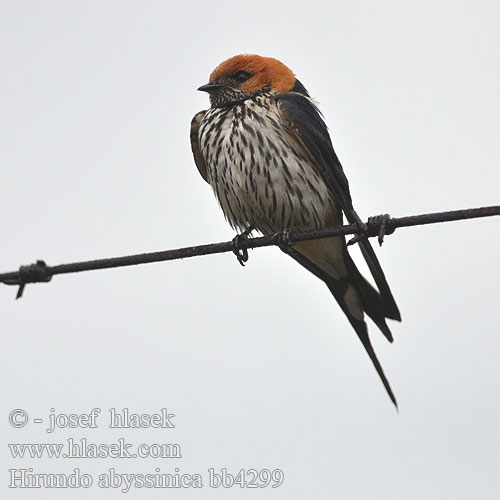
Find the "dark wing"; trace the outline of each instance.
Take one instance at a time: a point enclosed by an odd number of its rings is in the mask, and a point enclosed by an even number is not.
[[[290,132],[296,140],[308,150],[316,166],[342,208],[349,223],[354,224],[356,220],[353,214],[353,206],[348,183],[340,162],[335,152],[326,126],[319,111],[312,101],[300,93],[291,92],[279,94],[275,97],[284,124],[288,126]],[[383,299],[386,310],[386,317],[400,321],[401,317],[398,308],[377,257],[368,239],[364,239],[359,242],[362,253]]]
[[[190,133],[190,138],[192,151],[195,162],[200,174],[206,182],[209,182],[205,162],[200,150],[199,137],[198,133],[202,121],[207,111],[201,111],[194,116],[191,122]]]

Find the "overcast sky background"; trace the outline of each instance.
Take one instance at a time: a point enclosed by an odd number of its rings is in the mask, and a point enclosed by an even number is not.
[[[500,219],[492,218],[399,230],[377,251],[402,313],[403,322],[390,324],[396,341],[391,346],[370,322],[371,339],[401,406],[397,414],[354,332],[324,285],[274,247],[252,251],[245,269],[229,254],[129,268],[55,277],[52,283],[28,286],[22,299],[14,302],[15,288],[0,285],[2,408],[2,497],[15,499],[122,498],[118,490],[9,490],[7,469],[32,467],[34,473],[70,472],[76,467],[95,476],[113,467],[123,473],[174,472],[207,474],[208,468],[283,469],[286,482],[276,489],[131,490],[130,498],[229,499],[497,499],[500,494],[499,259]],[[233,235],[210,189],[200,177],[191,157],[188,126],[194,113],[209,106],[207,95],[196,91],[217,64],[238,52],[277,57],[290,67],[319,102],[350,183],[355,207],[363,218],[384,212],[397,216],[498,204],[500,200],[500,39],[498,2],[366,2],[239,2],[0,1],[1,66],[0,272],[42,259],[54,264],[229,240]],[[129,443],[180,443],[183,459],[13,460],[6,443],[64,442],[69,437],[108,444],[123,436]],[[6,416],[17,407],[45,421],[52,407],[58,413],[86,413],[96,406],[104,411],[98,430],[61,430],[49,435],[33,422],[23,429],[11,429]],[[150,414],[164,407],[176,414],[174,430],[108,430],[106,412],[112,407]]]

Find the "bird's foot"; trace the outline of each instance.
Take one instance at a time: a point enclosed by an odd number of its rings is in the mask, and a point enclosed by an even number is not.
[[[254,228],[249,227],[242,233],[235,236],[232,241],[233,253],[236,255],[237,259],[241,266],[245,266],[245,264],[248,260],[248,248],[252,248],[252,243],[248,237]]]
[[[389,214],[382,214],[375,216],[369,217],[367,225],[374,230],[378,229],[378,241],[380,246],[382,246],[384,240],[384,236],[392,234],[396,229],[387,226],[388,222],[390,222],[391,218]]]
[[[350,246],[368,237],[368,226],[361,219],[355,210],[352,210],[351,213],[355,220],[355,224],[358,228],[357,234],[347,242],[347,246]]]
[[[275,237],[277,246],[286,254],[290,254],[294,252],[293,247],[295,243],[293,236],[294,231],[293,227],[288,229],[284,229],[275,234],[274,237]]]
[[[356,221],[355,223],[358,227],[358,232],[352,239],[347,242],[348,247],[362,240],[372,236],[377,236],[378,238],[379,245],[382,246],[385,235],[391,235],[396,229],[390,226],[391,218],[389,214],[385,214],[369,217],[367,223],[364,223],[353,209],[352,214]]]

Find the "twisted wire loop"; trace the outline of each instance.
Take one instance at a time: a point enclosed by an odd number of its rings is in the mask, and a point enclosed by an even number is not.
[[[16,298],[20,298],[23,294],[26,284],[33,283],[49,282],[54,275],[128,266],[179,259],[198,256],[229,252],[234,252],[242,266],[248,259],[248,249],[276,245],[284,252],[299,260],[300,255],[293,247],[296,242],[354,234],[355,243],[365,238],[377,237],[381,246],[384,236],[393,233],[397,228],[500,215],[500,205],[484,207],[425,214],[396,218],[392,218],[387,214],[371,217],[364,223],[359,219],[357,223],[328,229],[298,232],[292,229],[281,231],[272,236],[265,236],[252,238],[248,238],[249,230],[235,237],[232,241],[194,246],[163,251],[64,264],[49,267],[42,259],[33,264],[20,267],[18,271],[4,273],[0,273],[0,282],[9,285],[19,286]]]
[[[8,285],[15,285],[19,287],[16,297],[17,300],[22,297],[26,284],[31,283],[49,282],[52,278],[52,274],[49,267],[47,265],[43,260],[38,260],[34,263],[29,265],[20,266],[18,273],[18,277],[3,279],[2,282]]]

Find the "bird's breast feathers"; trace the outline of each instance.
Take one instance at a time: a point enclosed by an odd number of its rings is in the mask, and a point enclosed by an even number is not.
[[[283,123],[277,101],[267,94],[253,99],[248,99],[230,107],[212,108],[206,113],[199,130],[200,148],[206,164],[208,179],[230,224],[237,229],[243,230],[251,226],[265,234],[272,234],[279,230],[292,227],[301,230],[322,228],[335,213],[330,193],[324,180],[312,165],[310,155],[288,130],[287,126]]]

